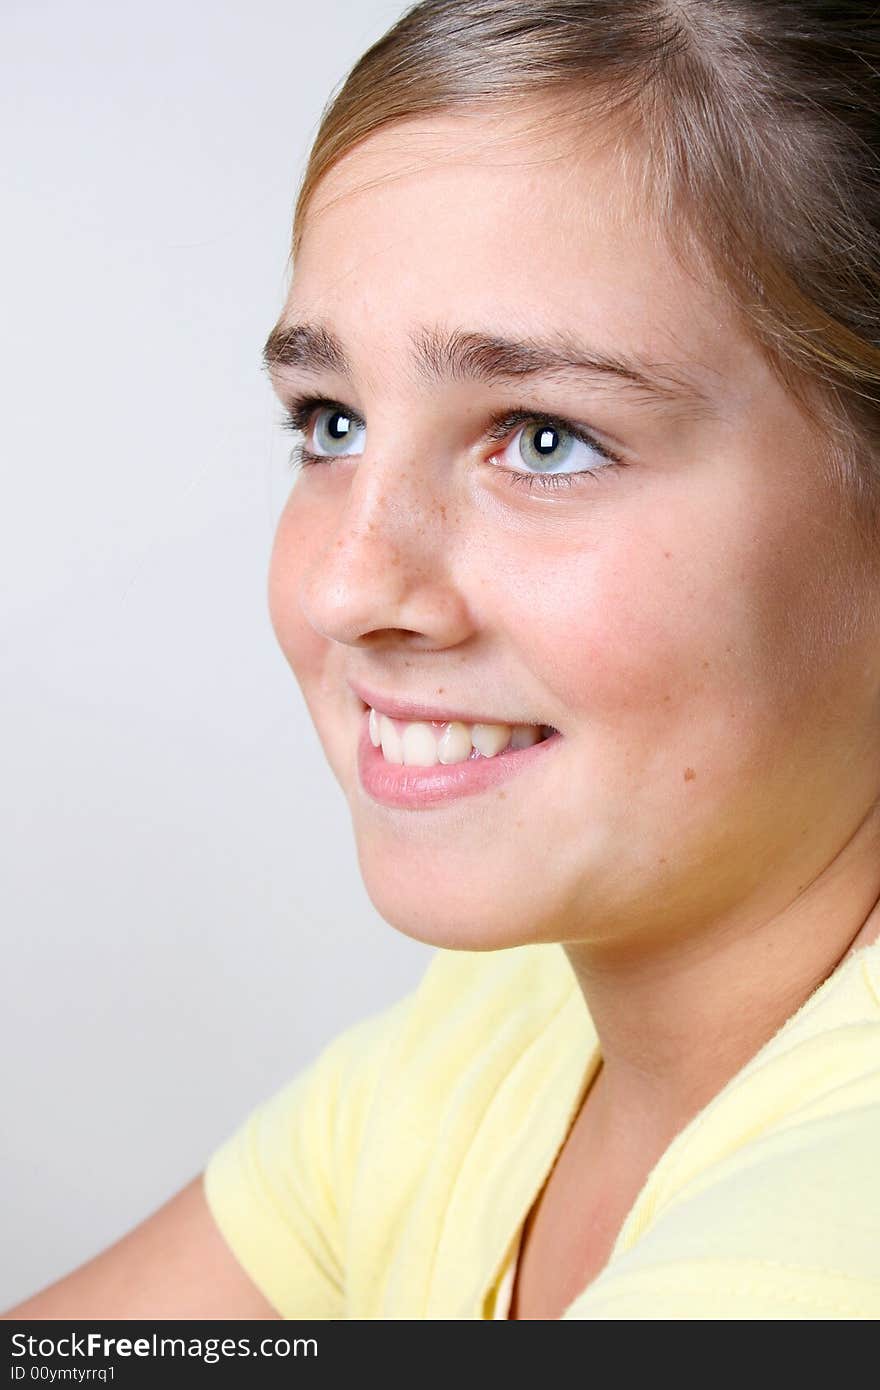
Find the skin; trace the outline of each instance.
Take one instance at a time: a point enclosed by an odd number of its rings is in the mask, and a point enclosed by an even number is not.
[[[603,1063],[531,1219],[516,1286],[516,1316],[555,1316],[602,1265],[637,1191],[670,1141],[850,952],[880,934],[880,609],[877,586],[822,463],[816,430],[781,386],[718,286],[687,274],[639,207],[627,170],[601,140],[547,138],[521,112],[413,120],[375,133],[325,175],[310,203],[283,323],[319,319],[344,342],[354,377],[284,367],[272,375],[280,399],[304,389],[346,404],[368,421],[362,453],[301,471],[279,522],[269,572],[270,617],[350,809],[364,883],[379,912],[399,930],[438,947],[486,950],[534,942],[563,942],[599,1033]],[[355,757],[362,709],[349,677],[391,694],[558,728],[564,737],[550,757],[490,792],[418,812],[380,807],[361,790]],[[715,414],[659,408],[615,385],[559,380],[428,385],[413,371],[407,337],[416,327],[440,323],[515,335],[566,329],[587,342],[687,367],[712,395]],[[613,469],[585,445],[581,465],[595,474],[546,493],[510,485],[501,467],[525,469],[513,428],[502,444],[484,439],[490,413],[518,405],[553,412],[583,425],[628,461]]]

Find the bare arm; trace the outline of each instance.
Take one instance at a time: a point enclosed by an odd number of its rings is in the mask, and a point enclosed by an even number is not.
[[[241,1268],[222,1237],[207,1206],[200,1174],[125,1236],[79,1268],[3,1314],[1,1320],[157,1319],[262,1320],[280,1317]]]

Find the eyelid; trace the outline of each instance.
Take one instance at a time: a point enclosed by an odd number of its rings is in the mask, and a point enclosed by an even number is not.
[[[596,482],[602,474],[625,468],[630,460],[623,454],[619,454],[600,441],[592,430],[567,418],[539,408],[519,407],[492,415],[483,436],[483,442],[501,442],[514,426],[529,424],[546,424],[574,438],[606,461],[598,468],[589,467],[565,473],[530,473],[526,470],[507,468],[490,459],[486,461],[501,474],[509,485],[516,485],[548,494],[554,488],[580,486],[590,482]],[[366,421],[361,414],[339,400],[312,394],[305,394],[288,399],[284,427],[300,434],[308,435],[314,413],[321,408],[345,415],[357,428],[366,429]],[[289,459],[291,468],[305,468],[323,464],[331,465],[336,457],[341,461],[352,455],[327,455],[315,453],[303,443],[296,443]]]
[[[300,432],[306,432],[317,409],[328,409],[342,413],[360,428],[366,428],[366,421],[359,413],[343,402],[314,394],[304,394],[289,398],[285,402],[285,427]]]
[[[484,437],[489,442],[500,442],[517,425],[537,422],[549,424],[573,436],[593,448],[601,455],[614,462],[621,462],[621,457],[601,441],[591,429],[554,412],[536,408],[517,407],[491,416]],[[286,403],[285,427],[305,434],[317,409],[327,409],[345,414],[358,428],[366,428],[366,419],[345,402],[315,394],[305,394],[288,399]]]
[[[593,431],[564,416],[540,409],[517,408],[493,417],[486,438],[496,441],[501,440],[517,425],[533,423],[547,424],[562,432],[570,435],[596,450],[601,456],[614,463],[623,463],[622,457],[603,444]]]

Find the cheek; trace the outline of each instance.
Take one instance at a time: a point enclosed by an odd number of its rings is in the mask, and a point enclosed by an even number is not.
[[[706,679],[706,671],[729,662],[734,639],[741,636],[742,615],[731,602],[719,576],[698,572],[692,552],[677,551],[675,539],[634,526],[577,553],[556,552],[537,571],[532,567],[531,599],[518,589],[515,615],[511,610],[510,630],[528,632],[530,659],[564,709],[587,725],[599,723],[616,730],[624,719],[650,715],[652,726]],[[529,616],[523,622],[523,603]]]
[[[527,660],[558,706],[560,723],[568,712],[572,731],[612,758],[619,772],[621,755],[635,776],[649,765],[682,780],[698,755],[710,753],[719,769],[736,748],[736,760],[746,757],[743,736],[757,745],[773,735],[802,661],[796,651],[803,638],[792,608],[792,594],[776,547],[761,542],[753,518],[745,525],[733,506],[723,527],[707,527],[692,495],[645,502],[595,516],[587,534],[562,545],[558,534],[519,558],[522,577],[510,591],[504,622],[508,631],[527,634]]]
[[[326,653],[327,643],[306,620],[300,600],[303,577],[308,572],[321,541],[320,518],[314,507],[309,507],[302,496],[292,492],[277,525],[268,569],[268,601],[270,618],[275,635],[284,655],[299,680],[315,672]]]

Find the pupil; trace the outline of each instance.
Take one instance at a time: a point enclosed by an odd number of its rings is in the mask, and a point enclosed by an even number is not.
[[[350,426],[350,422],[349,418],[338,412],[334,412],[328,423],[328,431],[333,438],[338,440],[344,436]]]
[[[535,447],[539,453],[548,454],[552,452],[558,445],[558,433],[553,427],[543,427],[538,433],[535,443]]]

